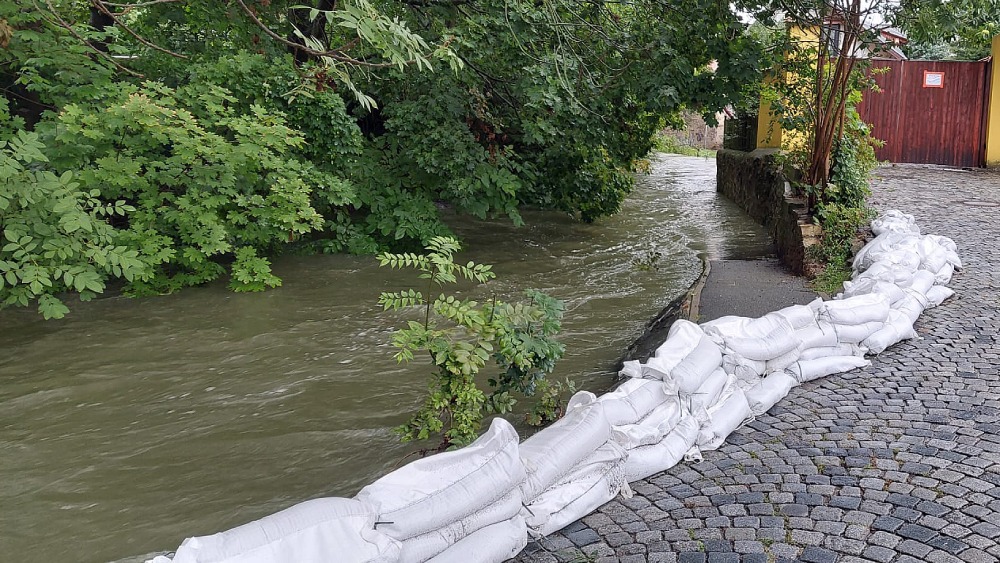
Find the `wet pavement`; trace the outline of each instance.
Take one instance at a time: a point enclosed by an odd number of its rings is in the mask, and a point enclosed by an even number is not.
[[[877,169],[872,202],[879,211],[895,208],[915,215],[923,233],[953,237],[966,268],[949,283],[957,294],[939,307],[927,310],[915,324],[920,338],[900,343],[873,359],[873,366],[800,385],[767,413],[733,433],[719,450],[705,454],[703,463],[685,463],[633,485],[634,498],[618,498],[560,532],[530,544],[515,561],[523,563],[551,563],[556,561],[725,563],[810,562],[1000,562],[1000,264],[1000,173],[917,166],[896,166]],[[744,301],[739,284],[702,291],[702,311]]]

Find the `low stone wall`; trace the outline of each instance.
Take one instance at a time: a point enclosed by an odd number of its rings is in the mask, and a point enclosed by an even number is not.
[[[776,161],[776,151],[771,149],[759,149],[750,153],[730,150],[720,150],[717,154],[717,190],[745,210],[752,218],[768,228],[775,243],[778,256],[794,273],[801,275],[805,273],[805,249],[818,242],[821,232],[808,215],[806,201],[802,198],[792,196],[788,183]]]

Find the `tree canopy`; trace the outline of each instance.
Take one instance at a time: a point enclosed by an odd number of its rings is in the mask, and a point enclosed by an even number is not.
[[[234,290],[253,291],[281,284],[270,270],[270,256],[289,251],[369,253],[419,249],[435,236],[448,235],[447,214],[455,212],[520,220],[519,208],[525,204],[560,210],[589,222],[617,211],[632,185],[634,165],[650,150],[652,134],[688,107],[711,114],[737,99],[743,85],[758,80],[764,54],[726,1],[714,0],[587,0],[317,0],[305,3],[276,0],[159,0],[111,3],[99,0],[0,1],[0,221],[0,302],[23,306],[37,300],[45,316],[61,316],[67,309],[54,295],[73,290],[88,299],[119,278],[131,294],[160,293],[227,275]]]

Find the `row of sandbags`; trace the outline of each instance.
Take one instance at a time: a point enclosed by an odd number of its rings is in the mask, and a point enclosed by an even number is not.
[[[794,386],[821,377],[869,365],[866,353],[876,354],[897,341],[914,337],[913,323],[924,309],[939,304],[954,293],[944,286],[961,263],[952,240],[920,233],[911,216],[890,211],[872,223],[877,236],[856,255],[854,277],[833,300],[788,307],[757,318],[725,317],[699,325],[682,319],[673,324],[667,338],[646,363],[626,362],[621,374],[626,380],[615,390],[600,396],[581,391],[571,398],[564,417],[520,443],[515,430],[501,418],[494,419],[488,431],[468,447],[414,461],[367,486],[352,499],[315,499],[227,532],[185,540],[172,559],[172,563],[359,562],[501,562],[519,553],[531,536],[540,537],[563,528],[621,494],[630,496],[629,484],[719,447],[730,433],[786,396]],[[152,563],[171,563],[168,557],[157,557]]]

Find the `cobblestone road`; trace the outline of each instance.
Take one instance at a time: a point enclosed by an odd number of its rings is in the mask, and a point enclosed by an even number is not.
[[[801,561],[810,562],[1000,562],[1000,255],[1000,173],[904,166],[878,169],[873,202],[878,209],[897,208],[915,215],[924,233],[949,235],[956,241],[966,269],[951,280],[957,296],[921,316],[916,325],[922,339],[900,343],[877,357],[871,367],[801,385],[768,413],[734,433],[719,451],[706,453],[704,463],[684,464],[634,485],[635,497],[612,501],[593,514],[557,533],[529,546],[516,560],[523,563],[550,563],[555,561],[724,563]]]

